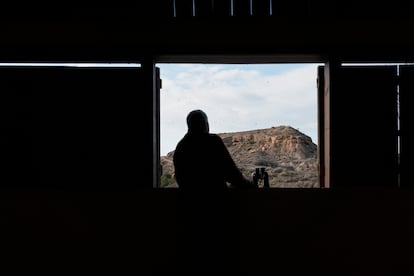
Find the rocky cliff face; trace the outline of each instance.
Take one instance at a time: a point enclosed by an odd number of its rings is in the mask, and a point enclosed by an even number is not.
[[[313,143],[310,137],[302,133],[298,130],[289,126],[279,126],[266,129],[261,129],[241,132],[225,133],[218,134],[223,140],[235,162],[246,177],[250,179],[252,174],[256,168],[264,167],[269,176],[269,181],[270,187],[283,187],[310,188],[319,186],[318,179],[317,145]],[[161,162],[164,174],[173,174],[173,166],[172,159],[174,152],[171,152],[166,155],[161,157]],[[260,187],[264,183],[259,183]]]

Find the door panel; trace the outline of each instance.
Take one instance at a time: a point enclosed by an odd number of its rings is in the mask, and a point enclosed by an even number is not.
[[[405,65],[400,67],[400,88],[399,92],[400,100],[400,119],[401,141],[400,155],[401,173],[401,187],[414,187],[414,177],[413,173],[414,163],[414,111],[412,107],[414,103],[414,66]]]
[[[4,67],[0,69],[2,153],[1,160],[3,167],[2,185],[19,186],[73,187],[86,188],[101,187],[120,188],[153,187],[153,147],[146,144],[154,142],[153,105],[153,97],[146,85],[141,68],[84,68],[62,67]]]
[[[398,127],[397,108],[397,66],[340,66],[335,73],[335,81],[331,84],[328,101],[330,106],[329,111],[329,124],[324,131],[328,133],[329,141],[329,164],[327,164],[329,171],[331,187],[348,187],[379,186],[398,187],[398,164],[397,131]]]

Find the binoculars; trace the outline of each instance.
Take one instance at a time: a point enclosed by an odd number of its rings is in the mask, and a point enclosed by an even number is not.
[[[269,188],[269,180],[268,173],[266,172],[264,167],[260,167],[262,168],[256,168],[255,171],[252,176],[253,180],[253,183],[258,187],[259,182],[263,181],[263,187],[265,188]]]

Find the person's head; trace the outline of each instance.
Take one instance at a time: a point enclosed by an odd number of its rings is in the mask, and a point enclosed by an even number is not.
[[[192,110],[187,116],[187,120],[188,132],[195,133],[208,133],[209,131],[209,127],[208,118],[206,114],[206,113],[201,110]]]

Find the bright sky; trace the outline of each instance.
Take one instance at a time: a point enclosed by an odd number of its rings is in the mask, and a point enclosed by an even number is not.
[[[273,126],[288,125],[311,137],[313,142],[317,145],[317,86],[316,81],[318,64],[248,64],[244,65],[236,64],[156,64],[160,69],[162,84],[160,103],[161,109],[160,119],[161,155],[165,155],[169,152],[174,150],[177,143],[187,131],[186,116],[192,109],[202,109],[208,114],[210,126],[210,132],[215,133],[232,132],[268,128]]]

